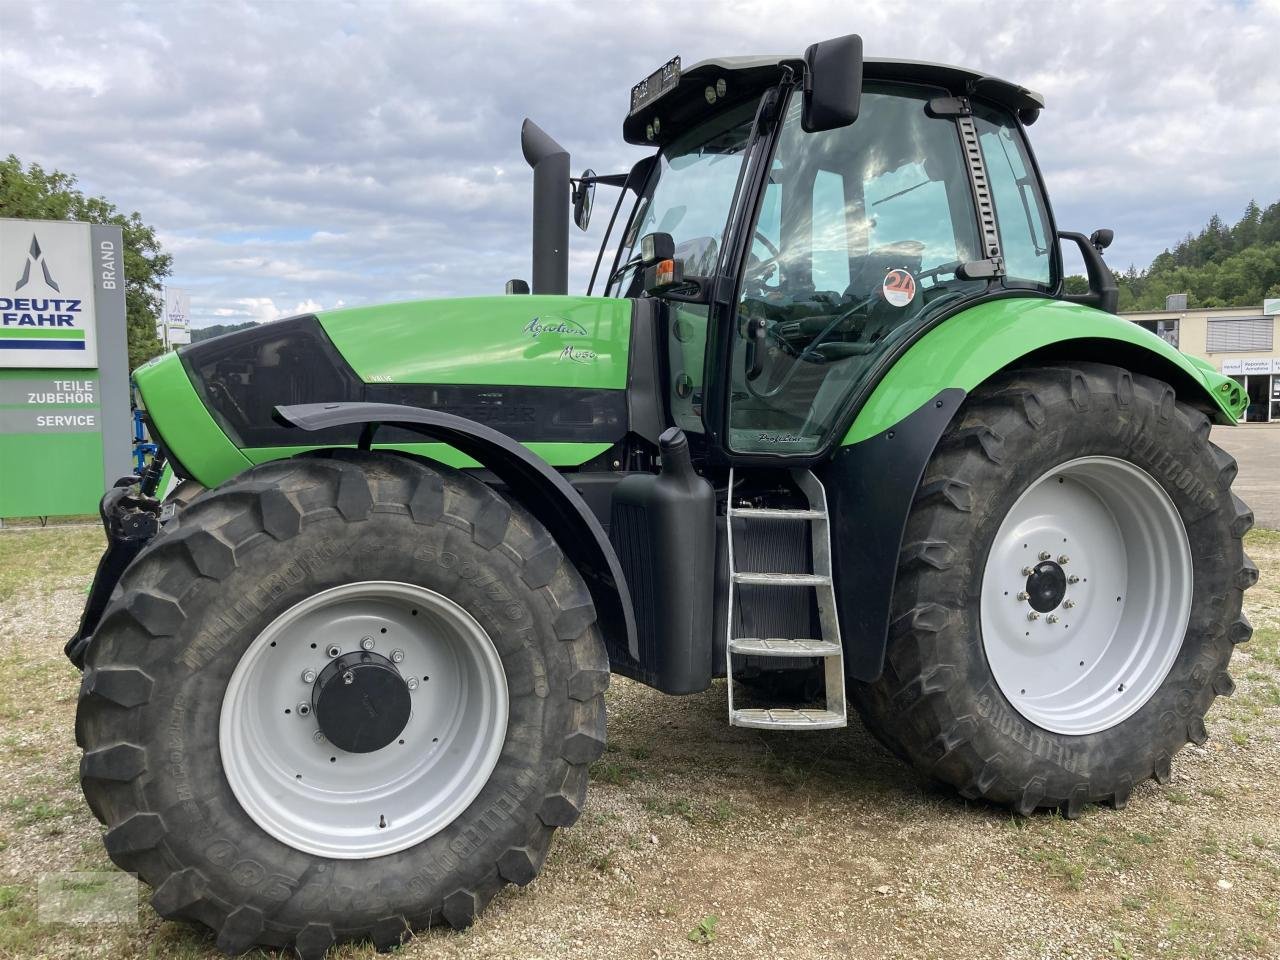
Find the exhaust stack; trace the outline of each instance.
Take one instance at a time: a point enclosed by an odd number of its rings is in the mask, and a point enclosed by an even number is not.
[[[532,121],[526,118],[521,128],[521,149],[534,174],[532,236],[532,294],[568,294],[568,246],[570,203],[570,157],[566,150]]]

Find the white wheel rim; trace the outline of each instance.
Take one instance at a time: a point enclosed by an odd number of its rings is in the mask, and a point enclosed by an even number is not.
[[[1168,494],[1149,474],[1129,462],[1109,457],[1086,457],[1067,462],[1042,475],[1021,495],[1000,526],[985,564],[980,601],[981,636],[988,663],[1002,694],[1027,720],[1056,734],[1083,735],[1109,729],[1138,711],[1162,685],[1180,650],[1189,619],[1193,589],[1191,552],[1183,521]],[[1050,604],[1061,581],[1053,566],[1065,577],[1065,595],[1051,609],[1036,610]]]
[[[479,794],[496,765],[506,734],[509,696],[501,660],[489,635],[469,613],[448,598],[421,586],[387,581],[365,581],[334,587],[303,600],[276,618],[248,647],[234,671],[225,692],[220,718],[220,745],[223,768],[232,791],[248,815],[271,836],[300,851],[340,859],[363,859],[391,854],[421,842],[453,822]],[[392,659],[411,690],[411,712],[405,728],[388,745],[368,753],[346,753],[325,740],[310,705],[313,684],[303,678],[308,670],[320,674],[334,645],[343,654],[359,651],[363,639],[378,654]]]

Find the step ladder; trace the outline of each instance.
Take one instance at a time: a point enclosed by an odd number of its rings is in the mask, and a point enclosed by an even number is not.
[[[734,472],[730,470],[727,509],[728,614],[726,663],[730,725],[742,727],[813,730],[847,726],[847,715],[843,660],[831,566],[830,527],[825,491],[821,483],[808,469],[792,470],[792,477],[809,502],[809,509],[774,509],[734,506]],[[734,658],[744,656],[769,657],[820,657],[824,662],[825,708],[736,708],[734,701]],[[774,587],[807,587],[815,592],[822,637],[817,638],[751,638],[734,636],[737,589],[741,584]],[[733,519],[742,518],[747,523],[806,523],[810,525],[811,559],[809,573],[738,572],[734,562]]]

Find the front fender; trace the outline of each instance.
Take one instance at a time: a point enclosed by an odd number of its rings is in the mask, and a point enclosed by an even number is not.
[[[827,491],[832,515],[832,551],[839,592],[839,615],[849,677],[873,682],[883,669],[892,596],[905,525],[926,466],[942,434],[968,394],[999,371],[1015,365],[1089,361],[1111,363],[1170,382],[1180,399],[1204,410],[1218,423],[1235,423],[1248,400],[1238,385],[1139,326],[1093,308],[1062,301],[1025,297],[989,301],[949,317],[910,346],[872,391],[829,463],[818,469]]]
[[[379,426],[391,426],[411,431],[444,443],[474,459],[506,485],[508,493],[542,523],[584,579],[591,594],[614,672],[626,672],[627,665],[639,659],[638,637],[630,593],[618,559],[603,528],[581,496],[562,475],[526,447],[484,424],[435,410],[404,405],[361,402],[344,402],[277,406],[276,414],[288,424],[310,431],[351,424],[364,424],[360,447],[368,450]]]
[[[1029,356],[1050,356],[1056,360],[1109,360],[1099,349],[1111,349],[1110,361],[1170,382],[1183,401],[1210,409],[1218,423],[1235,423],[1248,401],[1237,383],[1184,354],[1159,337],[1136,324],[1083,305],[1042,298],[1022,297],[988,301],[953,315],[915,342],[880,381],[843,439],[843,445],[858,443],[886,430],[921,407],[941,390],[955,388],[968,392],[999,371]]]

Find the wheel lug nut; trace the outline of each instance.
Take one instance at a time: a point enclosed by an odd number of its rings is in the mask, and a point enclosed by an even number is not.
[[[1032,611],[1028,613],[1027,618],[1030,621],[1034,621],[1039,619],[1040,614],[1036,611]]]
[[[1064,608],[1071,609],[1076,605],[1074,600],[1066,599],[1063,603]]]
[[[315,670],[305,669],[301,675],[302,682],[308,684],[314,683],[316,676]]]
[[[316,730],[313,734],[313,741],[317,743],[323,743],[326,738],[322,731]]]
[[[1057,561],[1060,565],[1064,565],[1069,563],[1069,557],[1064,554],[1059,556]]]
[[[341,652],[341,650],[339,646],[335,644],[330,644],[327,648],[326,652],[329,657],[333,658],[339,656]]]
[[[373,638],[369,636],[366,636],[361,639],[360,644],[361,650],[370,651],[374,648],[374,642]]]
[[[296,709],[298,716],[306,716],[310,713],[311,707],[309,703],[305,701],[298,703]]]
[[[1073,576],[1069,576],[1067,582],[1070,584],[1075,584],[1079,582],[1080,578],[1075,575],[1071,575]]]
[[[1029,599],[1029,595],[1026,591],[1022,591],[1017,594],[1017,599],[1020,601],[1025,601]]]
[[[402,662],[404,658],[403,650],[397,649],[392,651],[390,658],[394,663],[398,663]]]
[[[1048,551],[1043,551],[1039,553],[1039,559],[1042,561],[1046,561],[1050,559],[1051,555]]]
[[[1051,614],[1046,618],[1046,622],[1050,624],[1054,624],[1058,622],[1059,618],[1055,615]]]
[[[410,678],[405,682],[409,690],[415,690],[418,686],[418,680],[415,678]]]
[[[1033,572],[1034,572],[1032,568],[1028,567],[1024,567],[1021,572],[1023,576],[1031,576]]]

